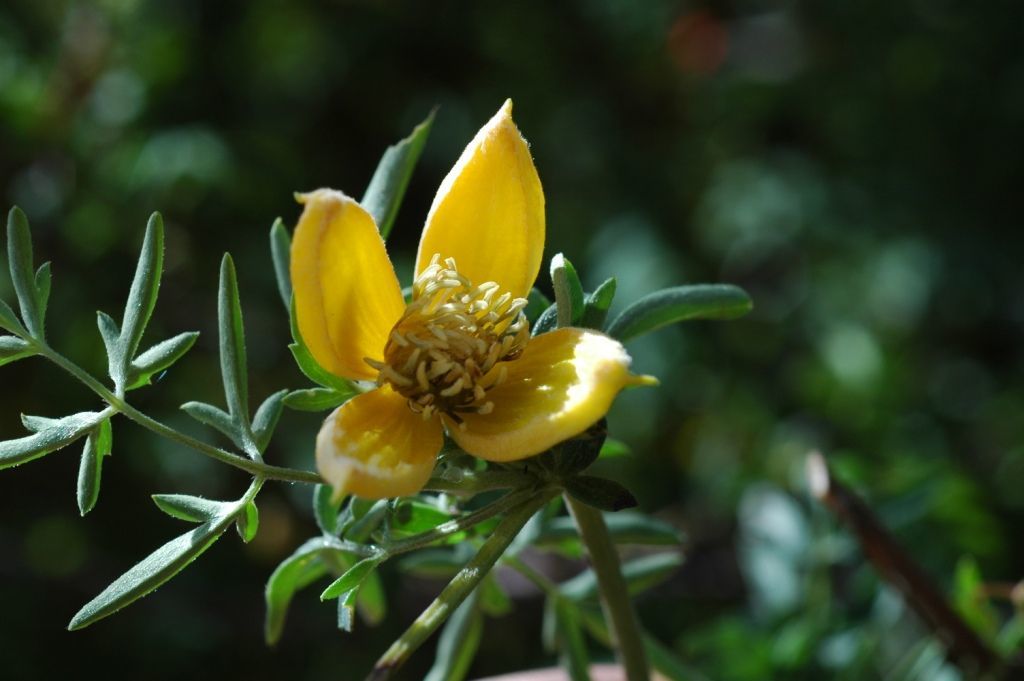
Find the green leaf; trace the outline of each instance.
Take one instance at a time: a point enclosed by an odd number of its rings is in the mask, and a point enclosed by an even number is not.
[[[218,299],[218,310],[221,369],[228,412],[243,432],[248,429],[249,418],[248,403],[247,366],[244,332],[236,273],[231,255],[226,253],[223,258],[221,266]]]
[[[169,368],[190,350],[199,336],[199,332],[185,332],[158,343],[136,357],[130,364],[126,379],[126,390],[130,390],[151,384],[153,376]]]
[[[599,330],[603,329],[606,318],[616,292],[617,284],[615,277],[607,278],[594,292],[587,296],[582,317],[580,321],[580,326]]]
[[[355,607],[358,594],[358,590],[354,588],[349,591],[341,595],[338,599],[338,606],[337,625],[340,630],[347,632],[353,632],[355,621]]]
[[[115,320],[107,314],[101,311],[97,311],[97,326],[104,344],[105,349],[108,359],[108,373],[112,378],[117,375],[120,369],[120,359],[118,347],[120,332],[119,326]]]
[[[694,319],[733,319],[741,316],[752,310],[752,301],[744,290],[736,286],[723,284],[702,284],[665,289],[649,294],[625,309],[607,328],[607,334],[624,342],[672,323]]]
[[[54,420],[48,420],[37,432],[25,437],[0,442],[0,469],[16,466],[32,460],[71,444],[96,426],[101,419],[99,412],[82,412]]]
[[[206,522],[189,532],[166,543],[126,572],[80,610],[72,619],[68,627],[72,631],[86,627],[126,606],[153,591],[174,576],[212,545],[221,535],[234,516],[229,514]]]
[[[257,410],[252,423],[253,435],[257,448],[261,453],[265,451],[275,430],[284,406],[284,399],[288,390],[281,390],[267,397]]]
[[[0,366],[31,356],[36,354],[29,343],[15,336],[0,336]]]
[[[259,525],[259,518],[258,509],[254,501],[250,501],[245,504],[241,513],[237,514],[236,521],[236,529],[240,537],[244,543],[249,543],[254,539],[258,531]]]
[[[589,681],[589,657],[580,624],[572,605],[562,598],[556,598],[553,607],[557,646],[562,652],[563,665],[572,681]]]
[[[289,345],[289,349],[292,353],[300,370],[311,380],[321,386],[335,389],[340,392],[355,391],[354,385],[346,379],[333,375],[317,363],[305,344],[298,327],[296,306],[292,303],[290,315],[290,329],[294,343]]]
[[[236,446],[243,449],[245,440],[244,435],[230,415],[215,406],[201,402],[194,401],[183,404],[180,408],[197,421],[218,430],[232,440]]]
[[[295,593],[323,576],[327,573],[327,566],[319,559],[321,554],[329,548],[327,542],[322,538],[316,538],[308,541],[301,546],[290,556],[278,565],[268,580],[265,590],[265,597],[267,609],[265,623],[265,639],[268,645],[274,645],[279,641],[283,630],[289,605]]]
[[[211,521],[226,515],[230,515],[236,505],[234,502],[222,502],[189,495],[175,494],[155,494],[151,497],[159,509],[172,517],[189,522],[201,523]]]
[[[382,622],[386,614],[386,596],[382,581],[378,572],[371,572],[362,583],[358,590],[356,603],[358,612],[367,623],[374,626]]]
[[[290,309],[292,297],[292,287],[290,277],[290,255],[291,241],[287,230],[281,218],[277,218],[273,223],[270,233],[270,248],[277,286],[286,310]]]
[[[635,595],[664,581],[681,566],[683,559],[679,553],[672,552],[645,556],[626,563],[622,567],[623,576],[626,581],[630,595]],[[565,582],[559,588],[561,594],[574,601],[598,598],[598,586],[596,576],[592,569],[588,570]]]
[[[21,316],[30,334],[37,339],[42,339],[44,335],[43,317],[39,305],[39,298],[34,275],[31,235],[27,218],[20,208],[16,206],[9,211],[7,227],[8,258],[11,277],[20,306]]]
[[[416,499],[403,499],[398,501],[390,519],[390,529],[393,537],[401,537],[428,531],[449,520],[453,517],[448,511],[430,503]]]
[[[36,433],[43,431],[56,426],[60,422],[60,418],[54,418],[25,414],[21,414],[20,418],[23,426],[31,432]]]
[[[992,642],[999,632],[999,619],[995,610],[984,593],[985,584],[978,564],[971,556],[962,556],[957,562],[954,580],[954,589],[953,598],[956,609],[972,628],[984,637],[985,641]]]
[[[543,334],[558,328],[558,308],[557,304],[552,304],[541,313],[532,327],[531,336],[537,336]]]
[[[564,480],[563,483],[567,492],[572,496],[582,502],[604,511],[618,511],[636,506],[637,502],[631,492],[619,483],[612,480],[586,475],[578,475]]]
[[[410,135],[387,149],[383,155],[360,203],[371,214],[379,228],[382,238],[386,239],[390,232],[414,168],[420,156],[431,129],[435,115],[433,110],[424,121],[415,127]]]
[[[29,336],[28,332],[18,319],[16,315],[6,302],[0,300],[0,327],[9,332],[21,336]]]
[[[563,254],[559,253],[552,258],[550,265],[550,274],[553,285],[557,307],[557,323],[558,327],[572,326],[578,324],[582,317],[584,309],[584,294],[579,277],[573,265]]]
[[[111,454],[112,448],[112,429],[109,419],[104,419],[99,424],[87,437],[80,462],[77,484],[77,501],[80,513],[83,517],[93,509],[98,499],[100,488],[103,459]]]
[[[375,570],[383,559],[379,557],[370,557],[362,559],[328,586],[321,594],[320,600],[324,601],[337,598],[357,588],[368,575]]]
[[[332,388],[312,388],[292,391],[284,397],[283,404],[293,410],[301,411],[320,412],[336,408],[356,395],[357,391],[353,389],[349,391],[342,391]]]
[[[50,262],[44,262],[36,271],[34,279],[34,283],[40,317],[45,321],[46,313],[51,290],[52,279]]]
[[[156,304],[162,274],[164,243],[163,221],[159,213],[154,213],[150,218],[148,223],[135,273],[127,300],[117,347],[119,376],[112,376],[116,384],[123,386],[131,361],[134,357]]]
[[[532,326],[545,310],[551,307],[552,303],[542,291],[535,287],[530,290],[527,300],[527,305],[523,312]]]
[[[683,539],[681,531],[665,522],[634,511],[622,511],[615,513],[604,513],[604,519],[613,542],[619,544],[662,545],[679,545]],[[546,521],[533,543],[539,546],[555,545],[563,541],[578,538],[578,532],[571,517],[559,516]]]
[[[313,497],[313,506],[315,519],[319,528],[324,532],[334,536],[338,530],[338,517],[342,499],[335,501],[331,485],[317,484],[314,488]]]
[[[462,681],[466,676],[479,647],[483,631],[483,615],[478,605],[479,599],[479,589],[475,589],[454,611],[446,622],[438,640],[435,660],[424,681]]]
[[[599,454],[599,458],[614,458],[631,454],[631,447],[627,444],[619,440],[611,438],[607,438],[602,446]]]

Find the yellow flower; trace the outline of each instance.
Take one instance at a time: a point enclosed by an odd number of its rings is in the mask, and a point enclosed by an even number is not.
[[[314,358],[327,370],[346,379],[374,382],[376,387],[349,400],[326,419],[315,442],[318,471],[337,491],[374,499],[401,496],[419,492],[431,474],[446,431],[467,452],[490,461],[510,461],[532,456],[585,430],[603,416],[622,387],[646,381],[629,373],[630,358],[620,343],[598,332],[567,327],[531,338],[523,309],[541,264],[545,233],[544,196],[527,144],[512,121],[510,100],[477,134],[442,183],[428,215],[419,246],[412,300],[407,306],[374,220],[355,200],[335,190],[321,189],[298,197],[304,208],[295,233],[290,260],[298,327]]]

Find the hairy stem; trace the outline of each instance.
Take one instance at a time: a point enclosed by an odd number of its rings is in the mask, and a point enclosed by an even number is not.
[[[448,617],[479,584],[490,571],[530,518],[557,493],[553,489],[536,491],[517,507],[509,511],[472,559],[460,570],[439,595],[378,661],[368,680],[381,681],[389,678],[408,658]]]
[[[240,456],[201,441],[179,432],[136,409],[79,366],[37,339],[25,338],[38,353],[64,370],[82,383],[118,412],[153,432],[197,451],[211,458],[262,478],[290,482],[321,483],[322,479],[316,473],[269,465]]]
[[[566,501],[586,548],[596,576],[601,596],[602,608],[614,634],[614,644],[629,681],[650,681],[646,653],[640,633],[637,617],[628,593],[627,586],[622,574],[619,558],[602,515],[600,511],[565,494]]]

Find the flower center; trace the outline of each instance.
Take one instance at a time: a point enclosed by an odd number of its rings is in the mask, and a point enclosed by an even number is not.
[[[412,299],[401,318],[392,330],[384,351],[384,362],[367,359],[367,363],[379,371],[377,385],[388,383],[408,400],[410,408],[427,420],[437,413],[445,413],[461,424],[460,412],[486,414],[493,410],[494,403],[486,399],[487,391],[506,380],[507,367],[500,363],[518,359],[529,337],[529,326],[523,311],[528,301],[499,290],[499,285],[493,281],[475,285],[458,272],[454,258],[447,258],[442,262],[436,253],[430,263],[414,281]]]

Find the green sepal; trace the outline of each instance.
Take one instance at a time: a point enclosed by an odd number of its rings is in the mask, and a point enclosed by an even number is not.
[[[567,492],[576,499],[597,509],[614,512],[637,506],[637,501],[630,491],[619,483],[609,479],[586,475],[578,475],[563,480],[563,484]]]
[[[311,388],[291,391],[284,397],[283,404],[289,408],[298,411],[321,412],[336,408],[358,394],[356,390],[343,391],[333,388]]]
[[[333,582],[321,593],[320,600],[325,601],[341,597],[356,589],[369,574],[375,570],[382,561],[381,557],[369,557],[359,561]]]
[[[34,272],[31,234],[27,218],[22,210],[15,205],[8,214],[7,231],[8,261],[11,278],[21,310],[21,317],[30,335],[40,340],[44,339],[44,321],[40,304],[40,296],[36,284]]]
[[[457,607],[445,623],[438,640],[435,661],[423,681],[464,681],[481,642],[483,630],[483,614],[479,605],[481,589],[477,588]]]
[[[752,310],[752,301],[744,290],[736,286],[724,284],[701,284],[664,289],[647,295],[626,308],[607,328],[607,334],[623,342],[673,323],[697,319],[714,319],[725,320],[739,317]]]
[[[600,286],[587,296],[584,306],[584,310],[580,322],[580,326],[599,330],[603,329],[607,315],[615,296],[617,285],[616,279],[612,277],[605,280]]]
[[[68,630],[77,630],[90,625],[150,593],[173,577],[214,543],[233,520],[233,513],[205,522],[192,530],[166,543],[122,575],[97,596],[79,610],[68,625]]]
[[[235,524],[236,529],[240,537],[244,543],[248,543],[253,540],[257,534],[259,526],[259,517],[258,508],[253,500],[244,504],[242,511],[237,514]]]
[[[77,482],[76,497],[80,515],[84,516],[94,508],[98,498],[100,489],[103,459],[111,454],[112,448],[112,427],[109,419],[104,419],[89,433],[81,456]]]
[[[0,336],[0,366],[28,357],[35,355],[36,353],[28,342],[15,336]]]
[[[276,218],[270,230],[270,242],[271,254],[277,286],[286,310],[290,309],[292,297],[292,288],[290,276],[290,254],[291,240],[287,230],[281,218]]]
[[[584,292],[577,271],[570,261],[563,254],[559,253],[552,258],[550,265],[550,274],[555,294],[556,303],[558,307],[557,319],[559,327],[579,325],[584,311]]]
[[[433,110],[425,120],[415,127],[410,135],[387,149],[381,158],[360,203],[372,216],[379,229],[383,239],[387,239],[396,217],[410,179],[431,130],[435,114]]]
[[[16,466],[40,457],[66,446],[79,439],[95,427],[101,421],[100,412],[83,412],[56,419],[39,420],[35,422],[40,428],[29,436],[0,442],[0,469]],[[42,417],[24,417],[29,419]]]
[[[177,494],[155,494],[150,496],[159,509],[171,517],[189,522],[201,523],[211,521],[231,513],[236,505],[234,502],[222,502],[189,495]]]
[[[199,332],[184,332],[154,345],[136,357],[130,364],[126,378],[125,390],[132,390],[151,384],[153,376],[169,368],[190,350],[199,336]]]

